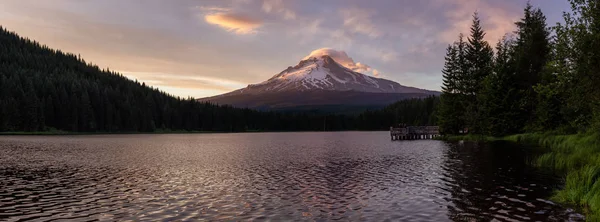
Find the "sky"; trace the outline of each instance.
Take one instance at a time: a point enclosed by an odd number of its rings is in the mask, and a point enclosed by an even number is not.
[[[351,60],[356,69],[366,74],[392,80],[404,85],[433,90],[440,90],[441,74],[446,46],[456,40],[459,33],[468,33],[473,14],[476,10],[482,18],[487,40],[493,45],[503,36],[514,31],[514,24],[522,15],[526,0],[326,0],[43,0],[1,0],[0,5],[0,25],[9,30],[57,49],[81,55],[85,60],[121,73],[128,77],[158,88],[172,95],[199,98],[223,93],[264,81],[311,54],[326,51],[338,53]],[[542,9],[550,26],[562,21],[562,12],[570,9],[567,0],[530,0],[533,5]]]

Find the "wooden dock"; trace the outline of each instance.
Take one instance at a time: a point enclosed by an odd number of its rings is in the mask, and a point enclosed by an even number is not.
[[[392,141],[399,140],[411,140],[432,139],[438,137],[440,135],[438,126],[408,126],[404,127],[400,127],[398,128],[390,127],[390,133]]]

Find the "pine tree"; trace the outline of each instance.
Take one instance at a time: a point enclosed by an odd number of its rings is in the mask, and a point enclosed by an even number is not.
[[[482,91],[478,96],[479,104],[482,116],[482,132],[489,135],[500,136],[518,132],[522,125],[516,118],[518,114],[518,103],[513,102],[518,100],[518,90],[515,84],[515,73],[513,53],[514,47],[514,41],[506,36],[498,42],[496,48],[496,56],[494,60],[494,70],[492,74],[487,76],[484,82],[484,87]]]
[[[482,90],[484,86],[484,81],[486,77],[492,73],[493,57],[493,50],[487,41],[484,39],[486,34],[481,25],[481,21],[477,12],[473,16],[473,23],[471,27],[471,33],[468,39],[464,55],[465,63],[469,68],[467,69],[463,79],[465,99],[462,100],[466,109],[465,116],[465,120],[469,128],[469,132],[474,133],[479,133],[481,130],[483,117],[479,109],[479,105],[480,101],[477,100],[478,95]]]
[[[532,5],[528,3],[525,9],[523,18],[518,22],[516,22],[517,29],[516,33],[517,37],[514,53],[517,76],[515,80],[521,97],[519,101],[521,112],[519,116],[519,121],[523,123],[523,127],[533,128],[536,120],[535,113],[538,97],[533,87],[540,83],[543,77],[543,72],[549,60],[551,47],[550,42],[550,33],[546,23],[546,18],[540,9],[533,9]]]
[[[458,53],[457,49],[456,44],[452,45],[449,45],[446,50],[446,54],[444,68],[442,71],[443,76],[442,91],[444,93],[458,93],[457,83],[458,84],[457,74],[458,66]]]
[[[459,35],[458,41],[454,43],[457,51],[457,55],[456,68],[457,68],[455,76],[457,81],[456,86],[457,92],[462,98],[466,94],[469,82],[469,78],[468,74],[471,67],[466,58],[466,51],[468,42],[465,41],[464,35],[461,32]]]
[[[456,134],[463,127],[462,114],[463,110],[461,106],[460,99],[461,98],[459,86],[460,86],[461,65],[459,59],[459,50],[462,50],[462,35],[460,41],[448,46],[445,59],[444,69],[442,70],[443,76],[443,82],[439,116],[439,124],[443,132],[452,134]]]

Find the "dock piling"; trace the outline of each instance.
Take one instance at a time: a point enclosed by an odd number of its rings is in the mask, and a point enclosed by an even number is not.
[[[439,126],[407,126],[403,127],[395,128],[390,126],[390,133],[392,141],[399,140],[407,140],[428,139],[432,139],[436,138],[439,134]]]

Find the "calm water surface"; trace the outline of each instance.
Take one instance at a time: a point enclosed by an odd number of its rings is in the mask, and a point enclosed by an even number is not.
[[[507,143],[480,145],[469,143],[449,143],[438,141],[390,141],[388,132],[343,132],[339,133],[271,133],[237,134],[149,135],[64,136],[16,136],[0,137],[0,221],[32,220],[136,220],[166,221],[221,220],[280,220],[455,221],[549,221],[582,220],[581,216],[569,209],[555,204],[547,200],[554,189],[561,185],[560,178],[550,172],[531,167],[526,163],[535,157],[530,150]]]

